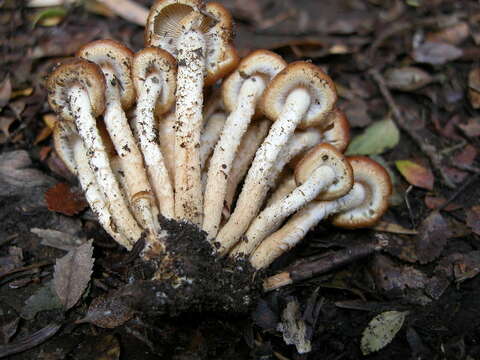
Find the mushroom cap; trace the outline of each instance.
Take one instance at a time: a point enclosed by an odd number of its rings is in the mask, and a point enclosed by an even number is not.
[[[282,70],[288,65],[282,57],[268,50],[256,50],[241,60],[237,68],[222,84],[222,95],[227,112],[232,112],[238,102],[238,97],[241,88],[245,80],[253,76],[261,76],[267,84]]]
[[[51,108],[64,119],[70,121],[75,120],[69,104],[69,98],[68,89],[72,86],[80,86],[86,91],[90,99],[92,116],[97,117],[103,113],[105,106],[105,79],[99,66],[94,63],[84,59],[77,58],[73,58],[64,62],[53,71],[47,80],[46,85],[48,93],[48,101]]]
[[[133,83],[138,94],[145,85],[146,78],[153,73],[158,73],[158,80],[162,82],[162,90],[156,104],[156,114],[160,115],[170,110],[175,102],[176,80],[176,75],[177,71],[175,58],[166,51],[152,46],[138,51],[133,57],[132,70]]]
[[[65,127],[66,123],[57,122],[54,127],[53,132],[54,147],[57,154],[71,173],[77,175],[77,170],[72,147],[71,138],[79,135],[75,135],[73,131],[71,131]]]
[[[364,186],[367,194],[366,200],[358,207],[338,214],[332,217],[332,223],[336,226],[353,229],[356,228],[369,227],[375,224],[386,211],[388,207],[388,200],[392,192],[392,186],[390,178],[386,170],[376,162],[367,157],[361,156],[347,157],[352,167],[354,175],[354,181]]]
[[[323,135],[323,141],[331,144],[338,150],[343,153],[346,149],[350,141],[350,126],[347,118],[344,112],[338,108],[335,108],[330,114],[328,118],[329,124],[322,129]]]
[[[353,175],[352,168],[346,158],[333,146],[326,143],[322,143],[313,148],[304,156],[295,169],[295,178],[297,185],[301,185],[307,180],[314,170],[321,166],[328,166],[332,168],[335,174],[335,181],[325,190],[320,193],[316,200],[334,200],[348,193],[353,185]]]
[[[228,11],[221,5],[217,3],[209,3],[205,6],[201,0],[157,0],[150,10],[145,30],[145,43],[149,46],[161,47],[175,56],[177,52],[177,40],[185,30],[193,23],[205,36],[207,46],[206,57],[205,86],[211,85],[219,79],[227,75],[238,65],[239,57],[236,50],[231,44],[233,33],[233,20]]]
[[[120,82],[119,86],[122,106],[125,109],[129,109],[135,101],[135,91],[132,79],[131,72],[133,53],[129,48],[118,42],[109,39],[94,41],[85,45],[78,50],[77,55],[78,56],[98,64],[101,68],[108,67],[114,71],[116,80]],[[112,78],[110,81],[114,81]]]
[[[269,118],[274,121],[279,117],[283,109],[286,99],[291,91],[300,87],[306,89],[310,93],[311,99],[311,103],[306,114],[300,123],[298,127],[303,128],[322,125],[326,123],[329,113],[334,109],[337,99],[337,94],[333,80],[319,68],[311,63],[303,61],[298,61],[290,64],[273,78],[265,91],[260,103],[260,107],[265,115]]]

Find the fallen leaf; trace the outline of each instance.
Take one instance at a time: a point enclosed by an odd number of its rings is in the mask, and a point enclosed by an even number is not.
[[[472,138],[479,136],[480,136],[480,123],[479,118],[472,118],[468,119],[466,124],[459,124],[458,126],[463,132],[467,137]]]
[[[342,107],[342,109],[345,113],[350,123],[351,127],[364,127],[371,124],[371,119],[368,113],[368,106],[366,102],[362,99],[356,96],[355,98],[345,103]]]
[[[64,7],[49,7],[35,13],[32,18],[31,23],[31,27],[34,28],[37,24],[43,26],[49,27],[58,25],[65,17],[67,14],[67,9]]]
[[[73,307],[81,297],[87,286],[91,277],[94,260],[92,256],[93,252],[92,239],[86,243],[69,251],[64,257],[57,259],[53,278],[55,291],[66,311]]]
[[[0,131],[7,137],[11,136],[10,135],[10,127],[14,122],[16,120],[15,118],[10,116],[6,117],[7,116],[1,116],[0,119]]]
[[[419,234],[416,238],[416,249],[418,260],[422,265],[430,262],[437,258],[441,253],[450,235],[448,223],[439,212],[434,211],[423,221],[418,230]]]
[[[480,68],[477,67],[472,69],[469,73],[468,78],[468,96],[471,104],[474,109],[476,109],[480,108]]]
[[[434,180],[433,174],[430,169],[423,166],[415,162],[408,160],[399,160],[395,162],[395,163],[398,170],[407,181],[410,184],[422,188],[429,190],[433,190]]]
[[[8,344],[10,340],[15,334],[17,332],[18,326],[20,319],[20,317],[15,316],[15,318],[4,321],[0,324],[0,344]]]
[[[355,137],[350,144],[346,152],[347,155],[377,155],[395,147],[398,143],[400,139],[400,133],[394,122],[389,118],[376,122],[369,126],[362,134]]]
[[[7,356],[26,351],[35,347],[44,342],[56,334],[62,325],[53,323],[42,328],[34,333],[27,336],[25,335],[11,343],[6,345],[0,345],[0,355],[2,358]]]
[[[361,341],[361,350],[363,355],[368,355],[381,349],[390,343],[402,327],[405,319],[408,312],[391,311],[387,311],[376,316],[372,319],[363,333]]]
[[[49,210],[61,213],[65,215],[72,216],[84,210],[88,205],[84,197],[82,192],[78,191],[73,191],[68,184],[64,183],[59,183],[46,191],[45,195],[45,199],[47,203]]]
[[[32,228],[30,231],[38,236],[42,239],[41,244],[45,246],[48,246],[67,251],[70,251],[86,243],[87,240],[84,238],[80,238],[72,235],[68,233],[56,230],[48,229]]]
[[[282,320],[277,326],[277,330],[283,333],[283,339],[287,345],[295,345],[298,353],[302,355],[311,351],[311,345],[310,340],[307,339],[307,327],[302,317],[300,310],[300,306],[297,300],[295,299],[289,301],[281,316]]]
[[[391,233],[409,235],[414,235],[419,233],[415,230],[408,229],[398,224],[384,221],[380,221],[372,228],[376,231],[386,232]]]
[[[415,49],[413,53],[413,57],[416,62],[421,63],[427,63],[433,65],[442,65],[459,58],[463,55],[463,51],[455,46],[445,43],[440,42],[426,41]]]
[[[431,75],[425,71],[419,68],[415,67],[403,67],[399,68],[391,68],[385,72],[385,80],[389,88],[404,91],[413,91],[419,89],[433,81],[433,79]]]
[[[435,41],[448,43],[453,45],[457,45],[461,43],[467,39],[470,34],[470,30],[467,22],[460,22],[456,24],[448,27],[436,32],[430,33],[426,35],[426,41]]]
[[[0,83],[0,110],[6,105],[7,105],[11,97],[12,89],[10,78],[7,74],[4,80]]]
[[[480,235],[480,205],[476,205],[478,206],[474,206],[466,211],[466,222],[467,224],[472,230],[475,234]]]
[[[446,199],[442,197],[438,197],[426,194],[425,199],[424,198],[425,204],[429,209],[434,210],[439,208],[444,205],[447,200]],[[448,211],[454,211],[459,209],[463,207],[462,206],[458,204],[450,202],[443,210]]]
[[[115,292],[107,296],[101,296],[93,299],[84,318],[75,322],[78,323],[90,323],[103,328],[114,328],[122,325],[133,317],[134,311],[126,305],[120,296],[116,296]]]
[[[53,282],[49,281],[40,288],[27,299],[24,306],[21,311],[21,317],[25,319],[29,320],[33,319],[38,312],[49,310],[60,309],[62,308],[62,304],[60,300],[56,294],[53,288]]]
[[[121,347],[116,335],[108,334],[100,335],[99,333],[97,336],[86,338],[84,342],[80,344],[80,349],[81,347],[83,353],[88,354],[88,359],[103,360],[116,360],[120,359],[121,351]],[[81,359],[85,359],[83,356]]]
[[[42,146],[39,152],[39,158],[41,161],[45,161],[50,153],[53,149],[51,146]]]
[[[12,91],[11,98],[12,99],[23,96],[30,96],[33,92],[34,89],[32,87],[28,87],[28,88],[21,89]]]
[[[452,166],[441,166],[441,168],[443,172],[449,179],[455,183],[460,183],[464,181],[469,175],[468,171],[464,171]]]
[[[371,267],[371,272],[373,275],[377,288],[385,292],[390,292],[396,294],[400,294],[406,290],[411,289],[423,289],[429,278],[422,272],[416,269],[412,266],[402,265],[398,266],[386,256],[381,255],[377,255],[372,262]]]
[[[480,273],[480,251],[473,251],[467,254],[462,254],[462,259],[456,261],[453,265],[453,271],[456,282],[461,282],[474,277]]]
[[[47,139],[52,133],[53,132],[52,129],[47,126],[44,126],[37,135],[35,139],[33,144],[36,145],[41,142]]]
[[[472,145],[468,144],[462,151],[453,158],[453,162],[456,164],[459,164],[467,166],[472,165],[474,161],[478,154],[478,152],[477,148]]]

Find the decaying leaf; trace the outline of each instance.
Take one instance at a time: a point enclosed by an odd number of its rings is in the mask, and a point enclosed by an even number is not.
[[[469,118],[466,124],[459,124],[458,126],[467,137],[472,138],[479,136],[480,136],[480,119],[478,118]]]
[[[419,68],[415,67],[402,67],[400,68],[392,68],[386,71],[385,76],[385,80],[389,88],[404,91],[413,91],[419,89],[433,81],[433,79],[431,75],[425,71]]]
[[[54,211],[70,216],[77,214],[85,209],[88,205],[84,197],[82,192],[78,191],[73,191],[68,184],[64,183],[58,183],[47,191],[45,194],[45,199],[47,203],[49,210]]]
[[[93,250],[92,239],[86,243],[69,251],[65,256],[57,260],[56,262],[54,274],[54,288],[56,293],[65,309],[67,310],[73,307],[81,297],[87,286],[91,277],[94,260],[92,256],[93,254]]]
[[[413,57],[416,62],[421,63],[427,63],[433,65],[442,65],[459,58],[463,55],[463,51],[455,46],[446,43],[430,41],[426,41],[415,49],[413,53]]]
[[[103,328],[114,328],[123,324],[131,319],[134,315],[134,311],[122,301],[121,297],[116,295],[115,292],[106,296],[101,296],[94,299],[91,303],[85,317],[77,321],[77,323],[90,323]]]
[[[1,321],[0,326],[0,344],[5,344],[9,343],[10,339],[14,336],[17,331],[19,322],[20,321],[20,317],[14,317],[16,318],[5,320],[7,321]]]
[[[446,203],[447,199],[426,194],[424,201],[427,208],[428,208],[432,210],[437,209],[441,207]],[[453,211],[462,208],[462,206],[458,204],[454,203],[451,202],[444,207],[443,210],[448,211]]]
[[[45,246],[48,246],[67,251],[74,249],[82,245],[86,242],[86,238],[80,238],[65,232],[49,229],[32,228],[30,231],[38,236],[42,239],[41,244]]]
[[[6,105],[7,105],[11,97],[12,89],[10,78],[9,76],[6,76],[0,84],[0,110]]]
[[[377,351],[378,351],[390,343],[403,325],[406,316],[409,312],[388,311],[380,314],[373,318],[363,333],[361,341],[361,350],[364,356]]]
[[[480,273],[480,251],[473,251],[467,254],[462,254],[462,260],[456,261],[453,265],[453,270],[456,283],[457,282],[461,282],[472,278],[476,276]]]
[[[440,255],[450,235],[449,226],[447,222],[439,212],[434,211],[424,220],[418,229],[419,233],[416,239],[416,250],[418,259],[421,264],[425,264],[434,260]]]
[[[476,109],[480,108],[480,68],[477,67],[472,69],[469,73],[468,80],[468,94],[470,102],[473,108]]]
[[[400,133],[394,122],[389,118],[382,120],[374,123],[367,128],[362,134],[355,137],[350,144],[346,152],[347,155],[378,155],[396,146],[400,139]]]
[[[26,300],[24,307],[22,309],[21,314],[22,318],[29,320],[33,319],[38,312],[49,310],[60,309],[62,308],[62,304],[60,301],[53,288],[53,283],[54,282],[50,281],[45,284]]]
[[[376,231],[386,232],[391,233],[409,235],[416,235],[418,232],[415,230],[408,229],[398,224],[384,221],[380,221],[372,228]]]
[[[408,160],[400,160],[395,162],[396,166],[398,170],[408,182],[412,185],[426,189],[432,191],[434,183],[434,178],[433,174],[431,170],[415,162]]]
[[[295,345],[298,353],[303,354],[311,351],[311,344],[309,339],[307,339],[307,327],[301,315],[299,302],[294,299],[289,301],[281,316],[282,320],[277,326],[277,330],[283,333],[283,338],[286,344],[291,345]]]
[[[466,211],[466,222],[467,224],[472,230],[475,234],[480,235],[480,206],[479,205],[475,206],[474,206]]]
[[[102,335],[98,334],[92,337],[88,337],[82,342],[80,346],[83,353],[88,354],[88,359],[103,360],[117,360],[120,358],[121,350],[120,342],[115,335],[110,334]],[[83,357],[79,359],[86,359],[87,357]]]
[[[453,45],[457,45],[467,39],[470,34],[470,30],[467,22],[459,22],[453,25],[436,32],[427,34],[425,38],[429,41],[435,41],[448,43]]]

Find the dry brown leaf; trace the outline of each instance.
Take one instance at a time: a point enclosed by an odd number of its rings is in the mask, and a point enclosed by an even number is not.
[[[416,252],[420,263],[425,264],[430,262],[437,258],[441,253],[450,235],[449,226],[447,222],[439,212],[434,211],[423,221],[418,230],[419,234],[416,239]]]
[[[433,65],[442,65],[455,60],[459,58],[463,55],[463,51],[455,46],[446,43],[427,41],[416,48],[413,53],[413,57],[416,62],[421,63],[427,63]]]
[[[446,199],[442,197],[438,197],[430,195],[427,194],[424,199],[426,207],[432,210],[436,209],[444,205],[447,200]],[[454,203],[450,203],[442,210],[448,211],[452,211],[460,209],[462,206],[458,204]]]
[[[94,262],[93,253],[93,239],[86,243],[69,251],[64,257],[56,260],[54,275],[54,287],[55,291],[66,311],[72,308],[78,301],[86,289],[91,277]]]
[[[453,45],[457,45],[461,43],[467,39],[470,34],[470,30],[468,24],[465,22],[460,22],[456,24],[436,32],[430,33],[425,36],[428,41],[435,41],[448,43]]]
[[[397,169],[410,184],[419,187],[429,190],[433,190],[434,181],[434,177],[432,172],[430,169],[410,160],[400,160],[395,162]]]
[[[7,74],[5,79],[0,83],[0,110],[6,105],[7,105],[11,97],[12,89],[10,78]]]
[[[402,67],[400,68],[391,68],[385,72],[385,80],[389,88],[395,89],[403,91],[413,91],[419,89],[433,81],[433,79],[431,75],[425,71],[419,68],[415,67]]]
[[[73,191],[68,184],[64,183],[59,183],[47,190],[45,194],[45,198],[49,210],[61,213],[65,215],[72,216],[84,210],[88,205],[83,195],[80,191]]]
[[[408,235],[416,235],[418,232],[415,230],[408,229],[398,224],[384,221],[381,221],[375,225],[373,229],[377,231],[392,233]]]
[[[476,205],[478,206],[474,206],[466,211],[466,222],[467,224],[472,230],[475,234],[480,235],[480,205]]]
[[[133,310],[124,303],[121,297],[114,292],[108,296],[101,296],[94,299],[90,305],[85,318],[79,320],[75,323],[90,323],[103,328],[114,328],[123,324],[131,319],[134,314]]]
[[[466,136],[471,138],[475,137],[480,136],[480,122],[478,118],[469,118],[466,124],[459,124],[458,126],[463,132]]]

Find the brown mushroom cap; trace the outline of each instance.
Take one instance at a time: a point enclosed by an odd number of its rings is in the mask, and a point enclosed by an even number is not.
[[[176,80],[176,61],[167,51],[154,47],[150,47],[141,50],[134,55],[132,67],[132,75],[135,88],[138,94],[143,88],[146,78],[153,73],[158,73],[158,81],[162,81],[162,90],[158,99],[157,99],[156,110],[157,115],[160,115],[170,110],[175,102]]]
[[[338,150],[343,153],[346,149],[350,141],[350,126],[347,118],[344,112],[336,107],[330,114],[328,118],[329,125],[328,125],[322,129],[323,135],[323,141],[327,142],[331,144]]]
[[[308,152],[299,163],[295,169],[295,178],[297,185],[300,185],[307,181],[313,171],[321,166],[328,166],[334,170],[336,180],[325,190],[321,192],[316,199],[325,201],[337,199],[349,192],[353,185],[353,175],[352,168],[344,156],[333,146],[327,143],[323,143],[316,146]]]
[[[49,77],[46,83],[48,94],[48,101],[51,108],[65,120],[74,121],[74,116],[70,108],[68,90],[73,86],[79,86],[87,92],[91,103],[91,111],[94,117],[101,115],[104,111],[105,103],[104,92],[105,94],[105,79],[101,70],[98,66],[92,62],[78,58],[73,58],[68,60],[56,68]]]
[[[77,52],[77,56],[93,62],[97,64],[102,68],[105,66],[114,70],[116,80],[120,82],[119,86],[122,106],[125,109],[129,109],[135,101],[135,91],[132,80],[131,72],[133,52],[122,44],[113,40],[106,39],[104,40],[98,40],[85,45]]]
[[[234,109],[238,101],[238,96],[243,83],[248,78],[254,76],[262,76],[268,85],[272,78],[288,65],[282,57],[268,50],[256,50],[241,60],[241,61],[238,67],[222,84],[222,97],[227,111],[232,112]]]
[[[299,88],[304,88],[309,92],[312,99],[310,106],[305,116],[299,125],[300,128],[324,125],[329,114],[334,109],[337,99],[337,95],[334,83],[331,78],[327,75],[318,67],[310,63],[302,61],[292,63],[273,78],[266,90],[260,102],[260,107],[265,115],[274,121],[279,117],[283,109],[286,99],[292,90]]]
[[[355,156],[346,158],[351,164],[353,171],[355,183],[359,183],[363,185],[367,194],[366,200],[358,207],[338,214],[332,217],[332,223],[336,226],[353,229],[355,228],[368,227],[374,225],[386,211],[388,207],[388,200],[392,191],[392,186],[390,178],[386,170],[379,164],[367,157],[359,156]]]
[[[233,29],[233,20],[228,11],[221,5],[217,3],[209,3],[205,6],[201,0],[157,0],[151,8],[145,30],[145,43],[150,46],[160,47],[176,56],[177,40],[192,21],[196,21],[198,29],[205,34],[207,46],[206,58],[205,85],[211,85],[219,79],[227,75],[238,65],[239,57],[236,50],[231,44]]]

